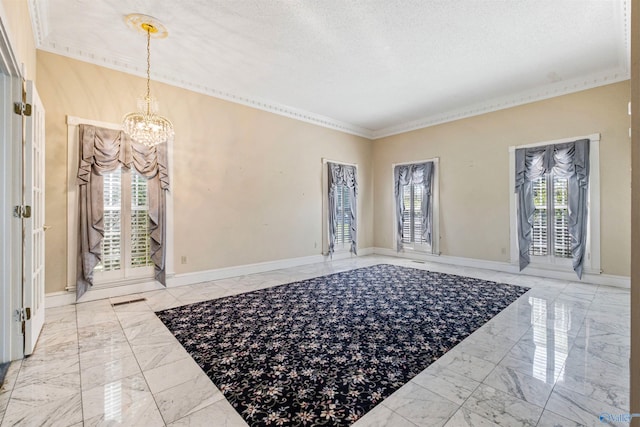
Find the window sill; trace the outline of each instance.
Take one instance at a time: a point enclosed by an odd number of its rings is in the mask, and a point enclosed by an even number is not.
[[[528,269],[550,271],[555,272],[566,273],[570,273],[575,274],[571,262],[567,264],[555,264],[535,262],[530,262],[528,266],[523,270],[523,272]],[[594,270],[587,266],[583,266],[583,274],[596,275],[602,274],[602,270]],[[519,267],[519,261],[515,261],[511,263],[517,270]]]
[[[426,255],[439,256],[439,253],[434,253],[430,247],[420,247],[416,248],[412,247],[408,247],[404,246],[401,252],[410,253],[422,254]]]
[[[124,279],[106,280],[101,280],[97,277],[94,281],[93,289],[99,289],[130,285],[144,283],[148,282],[155,281],[153,274],[147,275]]]
[[[353,254],[350,250],[349,248],[343,248],[339,249],[335,249],[333,253],[333,254],[328,253],[328,251],[323,253],[323,256],[330,259],[334,259],[338,257],[342,259],[351,257],[355,257],[358,255]]]

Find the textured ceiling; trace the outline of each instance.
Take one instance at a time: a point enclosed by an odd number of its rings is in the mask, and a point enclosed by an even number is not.
[[[127,28],[122,16],[133,12],[154,16],[168,28],[169,38],[152,41],[152,79],[355,134],[375,138],[619,81],[629,79],[629,0],[439,0],[29,0],[37,48],[142,76],[145,72],[145,37]]]

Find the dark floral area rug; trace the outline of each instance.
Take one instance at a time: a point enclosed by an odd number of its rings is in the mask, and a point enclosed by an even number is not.
[[[156,313],[249,425],[334,426],[350,425],[523,294],[527,288],[410,268],[382,264],[162,311]]]

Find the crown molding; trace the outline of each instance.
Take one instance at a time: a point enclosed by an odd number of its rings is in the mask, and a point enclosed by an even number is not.
[[[29,0],[28,4],[30,12],[30,16],[35,44],[37,49],[41,46],[48,35],[49,31],[48,30],[47,21],[44,17],[48,16],[49,1],[45,1]]]
[[[518,106],[573,93],[630,79],[630,73],[628,68],[621,67],[605,72],[588,75],[535,88],[535,89],[488,100],[484,102],[425,117],[412,121],[378,130],[372,132],[372,139],[376,140],[386,137],[445,123]]]
[[[368,129],[346,123],[324,116],[292,107],[257,98],[240,95],[187,81],[171,75],[152,72],[152,80],[235,103],[243,105],[319,126],[370,139],[372,139],[372,131]],[[141,77],[146,78],[146,71],[136,67],[132,67],[119,60],[113,60],[74,48],[68,47],[61,47],[52,43],[37,46],[40,50],[63,56]]]
[[[199,93],[323,127],[373,140],[475,116],[585,90],[630,79],[630,71],[622,67],[617,69],[539,87],[532,90],[489,100],[484,102],[444,112],[377,130],[372,130],[299,109],[265,100],[235,94],[194,83],[170,75],[154,73],[153,80]],[[54,44],[38,45],[40,50],[68,57],[145,78],[145,70],[129,66],[122,61],[112,60],[69,47],[62,48]]]

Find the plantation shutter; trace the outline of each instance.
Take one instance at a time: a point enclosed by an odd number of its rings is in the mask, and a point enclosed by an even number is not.
[[[422,207],[423,203],[423,186],[415,184],[411,186],[412,190],[412,223],[413,229],[411,237],[411,242],[416,243],[423,243],[425,239],[426,230],[424,230],[423,223]]]
[[[104,192],[103,198],[104,202],[102,254],[100,263],[95,267],[95,271],[102,271],[106,272],[124,270],[131,268],[144,267],[151,265],[150,250],[149,227],[148,189],[147,180],[134,170],[126,172],[121,168],[103,174],[104,182],[103,188]]]
[[[351,222],[352,217],[350,205],[350,189],[345,185],[340,183],[336,192],[338,196],[338,206],[339,212],[337,218],[337,222],[336,243],[345,244],[349,244],[351,240]]]
[[[148,191],[147,180],[135,171],[132,171],[131,178],[131,208],[130,217],[131,223],[130,236],[131,246],[130,257],[131,267],[140,267],[149,265],[151,263],[150,256],[149,220]]]
[[[120,270],[122,267],[122,255],[121,251],[122,235],[121,225],[122,221],[122,213],[121,208],[122,196],[121,192],[122,186],[122,170],[119,168],[103,175],[104,183],[104,193],[103,197],[104,203],[104,236],[102,242],[102,255],[101,262],[96,266],[96,270],[109,271]]]
[[[403,187],[403,200],[405,208],[403,213],[402,224],[402,241],[404,244],[417,243],[425,243],[425,235],[424,231],[422,210],[423,202],[423,186],[418,184],[408,184]]]
[[[571,258],[571,237],[569,231],[568,181],[566,178],[562,178],[554,177],[553,182],[553,209],[554,221],[553,225],[554,245],[554,255],[558,257],[567,258]]]
[[[532,241],[529,250],[530,255],[539,256],[548,254],[548,232],[547,192],[547,179],[544,175],[533,181],[534,213],[532,227]]]
[[[347,189],[345,185],[339,184],[336,189],[336,194],[337,200],[336,204],[337,208],[336,223],[336,233],[335,240],[336,244],[344,244],[350,236],[350,221],[348,217],[350,214],[349,209],[347,204],[349,195],[345,194]]]
[[[413,215],[412,209],[410,208],[412,200],[411,192],[412,186],[406,184],[403,188],[403,201],[405,208],[402,214],[402,243],[411,243],[412,231],[412,223],[411,219]]]

